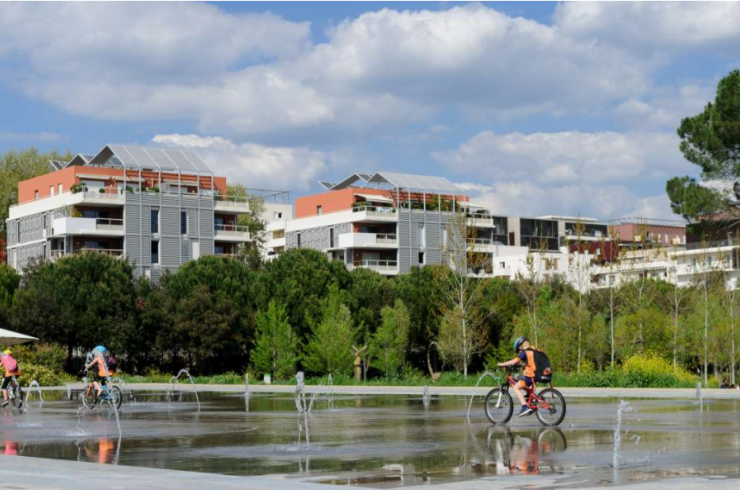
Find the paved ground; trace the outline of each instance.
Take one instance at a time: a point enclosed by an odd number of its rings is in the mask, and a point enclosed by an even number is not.
[[[271,477],[237,477],[213,474],[96,464],[15,456],[0,456],[0,488],[19,490],[49,489],[54,490],[78,490],[86,488],[117,489],[166,489],[179,490],[195,488],[203,488],[211,490],[224,489],[259,490],[326,490],[333,487],[279,476]],[[559,481],[557,477],[523,476],[511,476],[504,478],[489,477],[477,480],[434,485],[434,490],[499,490],[523,488],[534,489],[557,488],[572,488],[577,485],[577,481]],[[713,478],[692,478],[670,479],[624,486],[631,490],[670,490],[711,489],[736,487],[736,481]],[[342,488],[354,488],[343,484]]]
[[[696,389],[623,388],[558,388],[566,397],[579,398],[645,398],[696,399]],[[424,388],[419,386],[333,386],[332,391],[336,394],[361,395],[422,395]],[[474,390],[479,396],[486,393],[492,388],[488,387],[480,387],[476,389],[469,387],[444,387],[430,386],[430,395],[470,395]],[[250,385],[250,393],[291,393],[295,392],[295,386],[285,385]],[[245,389],[244,385],[212,385],[200,384],[196,386],[198,391],[207,392],[243,393]],[[740,399],[740,390],[734,390],[707,389],[702,391],[703,399]],[[169,384],[155,383],[138,383],[126,385],[134,390],[165,391],[169,388]],[[187,391],[193,389],[193,385],[186,383],[178,384],[178,390]],[[327,387],[306,386],[306,390],[309,394],[318,389],[325,391]],[[82,389],[85,385],[79,383],[68,385],[73,389]],[[66,387],[48,387],[42,389],[49,390],[66,390]]]

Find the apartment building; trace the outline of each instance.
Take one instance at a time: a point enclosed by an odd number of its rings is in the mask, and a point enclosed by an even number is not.
[[[587,218],[552,216],[525,218],[494,215],[482,206],[470,202],[469,196],[447,179],[420,175],[381,172],[373,174],[353,174],[337,184],[323,182],[324,193],[298,198],[295,203],[295,218],[285,223],[285,248],[312,248],[326,253],[329,258],[343,261],[349,269],[361,267],[371,269],[385,275],[395,275],[426,264],[438,264],[450,260],[450,252],[456,243],[465,243],[466,252],[477,259],[468,263],[468,273],[481,277],[506,277],[513,279],[519,273],[526,273],[528,256],[536,250],[538,274],[545,276],[566,272],[569,262],[566,257],[573,243],[580,243],[580,254],[587,260],[599,255],[604,240],[608,241],[608,226]],[[466,237],[462,242],[453,239],[463,233]],[[283,225],[274,224],[276,230]]]
[[[96,155],[78,155],[69,162],[51,162],[53,172],[21,182],[18,187],[19,204],[10,207],[7,225],[7,245],[8,263],[21,273],[32,260],[50,260],[76,253],[104,253],[131,261],[136,275],[158,279],[165,270],[176,271],[183,263],[207,254],[234,256],[239,245],[250,241],[249,231],[237,224],[238,216],[250,212],[246,199],[227,196],[227,179],[213,175],[211,170],[195,153],[177,150],[118,145],[107,145]]]
[[[685,224],[676,221],[635,218],[623,218],[610,223],[610,234],[622,247],[632,249],[640,247],[652,248],[657,247],[681,247],[687,243]]]

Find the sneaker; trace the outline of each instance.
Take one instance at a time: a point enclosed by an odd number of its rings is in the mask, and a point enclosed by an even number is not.
[[[534,410],[526,405],[521,405],[521,409],[517,415],[517,417],[522,417],[530,415],[534,412]]]

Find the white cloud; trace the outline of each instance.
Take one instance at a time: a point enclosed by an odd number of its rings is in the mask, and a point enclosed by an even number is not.
[[[564,2],[558,5],[554,18],[555,26],[565,34],[576,38],[589,39],[642,51],[649,50],[668,52],[698,48],[709,48],[735,56],[740,39],[740,4],[735,2]]]
[[[671,211],[668,198],[664,195],[641,197],[626,186],[618,185],[607,185],[603,186],[583,184],[566,185],[547,187],[534,182],[522,180],[496,183],[486,188],[470,189],[472,202],[485,206],[495,214],[514,216],[534,217],[545,215],[565,215],[591,217],[605,220],[624,217],[640,217],[658,219],[677,219]]]
[[[638,58],[612,47],[572,38],[563,29],[509,16],[480,5],[457,6],[445,11],[398,11],[385,9],[342,22],[328,34],[329,41],[313,47],[308,41],[309,27],[266,14],[228,15],[212,5],[196,4],[65,4],[0,4],[0,80],[72,113],[114,120],[188,119],[194,121],[199,131],[244,140],[254,136],[305,131],[329,131],[334,135],[363,134],[378,129],[389,131],[397,124],[427,120],[442,110],[455,109],[483,117],[517,117],[540,112],[565,113],[598,111],[605,103],[639,96],[649,88],[649,66]]]
[[[283,190],[305,190],[329,169],[329,157],[324,153],[303,148],[270,147],[248,143],[238,144],[220,137],[202,137],[195,135],[168,134],[155,136],[152,141],[156,144],[169,147],[195,150],[211,168],[215,174],[227,177],[230,182],[242,184],[247,187]]]
[[[690,171],[690,165],[684,161],[678,149],[678,138],[672,134],[639,132],[622,134],[612,132],[586,133],[575,131],[568,132],[523,134],[519,133],[498,134],[485,130],[461,144],[458,149],[431,153],[432,157],[439,163],[454,172],[479,178],[483,177],[498,181],[525,180],[543,183],[547,185],[567,183],[601,183],[623,181],[632,179],[661,178]]]
[[[701,112],[706,104],[714,98],[716,82],[691,83],[678,87],[663,87],[652,90],[650,94],[643,99],[631,98],[619,104],[615,111],[616,118],[627,126],[634,129],[661,130],[668,130],[675,131],[683,118],[692,116]]]

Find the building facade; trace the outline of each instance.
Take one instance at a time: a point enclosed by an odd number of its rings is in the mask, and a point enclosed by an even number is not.
[[[157,280],[165,270],[176,271],[183,263],[204,255],[234,256],[239,245],[251,241],[248,231],[237,224],[238,215],[249,213],[247,199],[228,197],[225,177],[216,177],[196,154],[186,151],[117,145],[108,145],[95,155],[79,155],[69,162],[52,162],[53,172],[19,183],[19,204],[11,207],[7,224],[7,247],[8,263],[21,273],[30,263],[41,260],[50,260],[76,253],[102,253],[127,259],[133,264],[135,276],[145,276]]]

